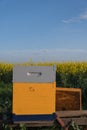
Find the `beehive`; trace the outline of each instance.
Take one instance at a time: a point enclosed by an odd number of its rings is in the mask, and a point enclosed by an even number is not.
[[[65,88],[57,87],[56,90],[56,111],[69,110],[81,110],[82,105],[81,100],[82,100],[81,97],[81,89],[77,88]]]
[[[15,66],[13,69],[13,120],[16,124],[16,122],[24,121],[28,122],[29,121],[46,120],[53,120],[55,117],[55,94],[56,90],[55,75],[56,71],[53,66],[48,67],[46,66],[34,66],[30,67],[26,66]]]

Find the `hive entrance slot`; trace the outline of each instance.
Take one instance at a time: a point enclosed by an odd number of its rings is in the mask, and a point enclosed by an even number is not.
[[[27,76],[41,76],[43,74],[40,72],[27,72]]]

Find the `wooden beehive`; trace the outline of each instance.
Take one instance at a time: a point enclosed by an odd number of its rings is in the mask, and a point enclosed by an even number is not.
[[[56,111],[67,110],[81,110],[82,103],[81,102],[81,89],[77,88],[61,88],[57,87],[56,90]]]
[[[13,71],[13,122],[15,123],[19,122],[23,122],[43,120],[54,120],[55,116],[55,102],[56,84],[55,79],[56,71],[53,66],[47,67],[49,66],[14,66]]]

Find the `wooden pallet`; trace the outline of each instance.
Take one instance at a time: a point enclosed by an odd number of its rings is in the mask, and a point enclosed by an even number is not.
[[[69,121],[73,120],[71,121],[73,121],[78,125],[87,125],[87,110],[81,110],[79,111],[57,111],[56,114],[58,116],[63,120],[66,125]]]
[[[56,116],[58,116],[63,120],[65,124],[67,124],[72,120],[73,121],[78,125],[84,125],[82,126],[87,125],[87,110],[78,110],[80,111],[76,110],[78,111],[58,111],[56,112]],[[27,124],[25,125],[28,127],[41,127],[45,126],[49,127],[55,125],[55,122],[53,121],[30,121],[25,123]],[[16,124],[8,124],[11,126],[15,126],[13,127],[17,126],[22,123],[24,123],[26,122],[16,122]]]
[[[59,116],[65,124],[66,126],[70,121],[74,121],[77,125],[87,126],[87,110],[78,110],[80,111],[76,110],[78,111],[56,111],[56,116]],[[55,125],[55,121],[31,121],[27,122],[26,123],[24,122],[16,122],[15,124],[11,123],[8,124],[6,123],[10,128],[12,127],[13,128],[17,128],[15,127],[19,128],[21,123],[24,124],[26,124],[27,127],[51,127]],[[3,121],[0,121],[0,124],[3,124]]]

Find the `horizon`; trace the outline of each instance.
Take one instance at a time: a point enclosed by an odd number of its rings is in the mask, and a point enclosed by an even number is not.
[[[0,61],[5,62],[26,62],[30,60],[31,58],[33,62],[55,61],[60,61],[58,62],[65,61],[87,61],[87,35],[86,37],[87,31],[87,1],[85,0],[81,1],[77,0],[70,1],[70,0],[63,1],[65,0],[57,1],[59,0],[25,0],[14,0],[16,1],[8,0],[0,0]]]

